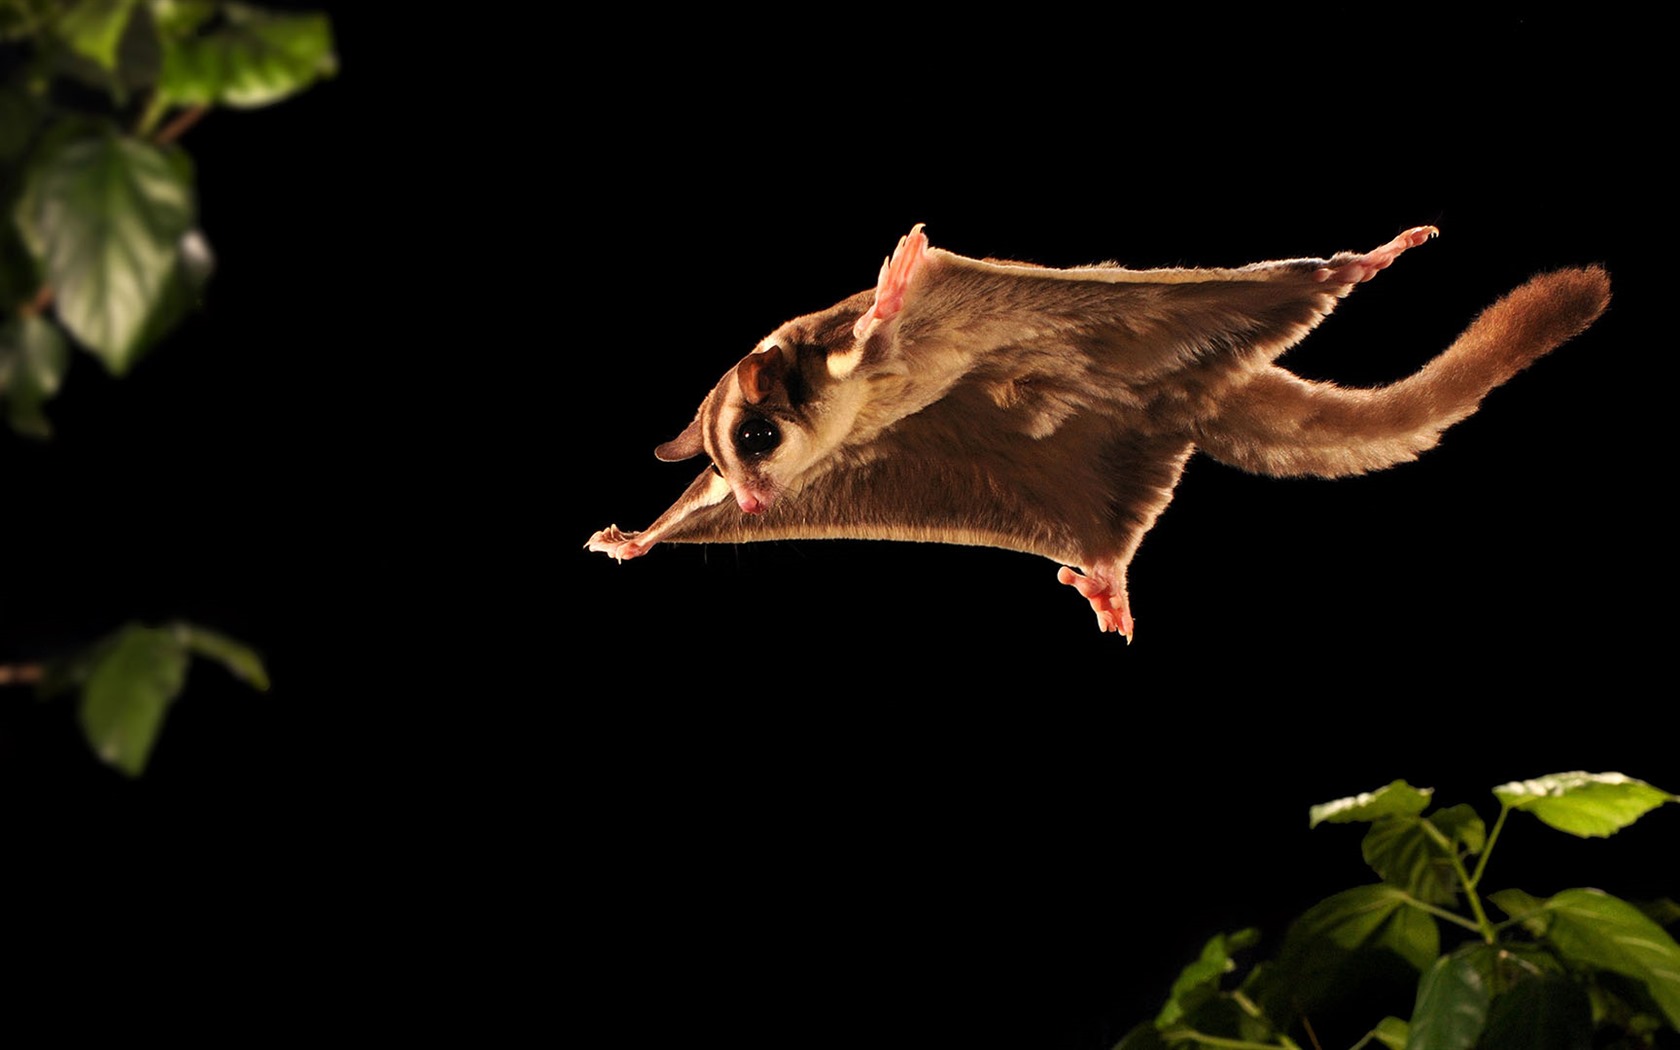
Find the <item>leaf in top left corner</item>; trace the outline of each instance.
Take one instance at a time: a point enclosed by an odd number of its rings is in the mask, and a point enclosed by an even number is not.
[[[179,262],[182,238],[192,227],[195,212],[191,168],[175,154],[105,127],[52,137],[37,153],[17,209],[17,222],[53,293],[54,310],[63,326],[117,375],[126,372],[144,348],[150,319],[164,301]]]

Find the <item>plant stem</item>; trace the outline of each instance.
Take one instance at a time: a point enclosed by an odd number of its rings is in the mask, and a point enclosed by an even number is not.
[[[1279,1043],[1261,1043],[1215,1036],[1202,1033],[1193,1029],[1173,1029],[1170,1033],[1161,1034],[1191,1039],[1207,1045],[1235,1050],[1277,1050]]]
[[[1487,944],[1491,945],[1496,943],[1496,932],[1483,908],[1473,882],[1465,870],[1461,861],[1455,851],[1450,855],[1455,870],[1465,888],[1467,900],[1476,918],[1478,928]]]
[[[1458,914],[1416,898],[1408,894],[1404,894],[1404,900],[1410,905],[1442,919],[1453,923],[1479,934],[1484,932],[1484,928],[1476,923]]]
[[[167,111],[168,105],[162,93],[155,90],[151,95],[135,125],[134,133],[137,138],[147,138]]]
[[[49,285],[43,284],[29,301],[18,308],[20,316],[27,318],[42,315],[51,304],[54,297],[53,289]]]
[[[1312,1045],[1315,1050],[1323,1050],[1322,1046],[1313,1028],[1307,1015],[1303,1013],[1300,1018],[1301,1022]]]
[[[1422,820],[1420,826],[1448,857],[1465,890],[1468,902],[1476,918],[1476,924],[1469,927],[1481,934],[1485,942],[1491,945],[1496,942],[1495,931],[1482,906],[1473,881],[1464,867],[1455,843],[1443,834],[1428,820]],[[1484,849],[1483,854],[1484,859],[1488,850]]]
[[[1263,1019],[1263,1014],[1259,1007],[1240,990],[1233,990],[1228,993],[1230,998],[1251,1017],[1258,1019]]]
[[[1502,830],[1511,807],[1502,803],[1501,811],[1489,836],[1479,859],[1477,865],[1466,886],[1472,890],[1479,884],[1489,858]]]
[[[189,108],[173,119],[154,136],[152,140],[156,145],[166,145],[178,138],[206,115],[209,107],[200,105]]]

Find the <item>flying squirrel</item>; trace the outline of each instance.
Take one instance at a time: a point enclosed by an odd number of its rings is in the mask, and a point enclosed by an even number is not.
[[[873,538],[992,546],[1042,555],[1061,563],[1057,578],[1088,600],[1103,630],[1134,636],[1125,573],[1143,537],[1164,509],[1192,451],[1257,474],[1334,478],[1387,468],[1433,448],[1446,428],[1472,414],[1488,391],[1595,322],[1610,301],[1609,277],[1599,266],[1537,275],[1486,309],[1445,351],[1409,377],[1382,387],[1353,389],[1302,378],[1272,363],[1322,321],[1350,291],[1438,233],[1432,225],[1410,229],[1370,252],[1257,263],[1235,269],[1081,267],[1061,270],[932,249],[918,223],[882,265],[875,288],[779,326],[721,378],[684,431],[655,450],[662,461],[706,455],[711,464],[645,532],[623,532],[615,524],[592,535],[586,547],[624,561],[664,542],[730,542],[807,538]]]

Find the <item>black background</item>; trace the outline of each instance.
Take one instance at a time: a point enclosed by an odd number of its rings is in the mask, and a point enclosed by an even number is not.
[[[300,950],[314,960],[308,1002],[391,1008],[366,988],[396,978],[405,1020],[483,1030],[531,1020],[606,1029],[617,1044],[666,1040],[1102,1049],[1154,1009],[1209,934],[1258,923],[1274,946],[1289,914],[1366,877],[1353,830],[1305,828],[1308,805],[1405,777],[1490,813],[1492,784],[1565,769],[1618,769],[1674,788],[1667,490],[1672,335],[1666,323],[1667,114],[1634,27],[1517,17],[1376,28],[1028,15],[915,24],[859,9],[816,26],[624,17],[593,25],[399,26],[362,11],[338,15],[340,76],[271,111],[214,114],[183,140],[199,164],[201,219],[221,264],[202,313],[123,381],[81,356],[51,412],[59,435],[46,447],[2,435],[9,565],[0,594],[0,658],[30,660],[136,619],[190,618],[247,640],[266,653],[275,688],[261,696],[198,667],[141,783],[128,783],[87,756],[68,704],[0,703],[0,775],[64,923],[89,927],[80,950],[134,957],[188,937],[269,959]],[[1136,643],[1098,634],[1089,610],[1042,559],[993,550],[847,542],[661,548],[623,567],[581,548],[597,527],[645,528],[694,473],[652,459],[724,370],[776,324],[866,287],[893,241],[919,221],[940,248],[1054,264],[1217,265],[1372,248],[1411,225],[1443,232],[1356,293],[1283,363],[1310,377],[1380,384],[1421,366],[1491,300],[1547,267],[1605,263],[1616,299],[1596,327],[1500,389],[1417,464],[1339,482],[1258,479],[1197,458],[1132,566]],[[1583,843],[1516,821],[1489,878],[1540,893],[1590,883],[1633,897],[1672,892],[1673,811],[1608,842]]]

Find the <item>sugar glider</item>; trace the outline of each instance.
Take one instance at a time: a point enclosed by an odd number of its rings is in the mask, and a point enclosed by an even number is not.
[[[1474,412],[1489,390],[1593,323],[1609,303],[1609,276],[1599,267],[1567,269],[1535,277],[1485,310],[1443,353],[1405,380],[1367,390],[1305,380],[1274,364],[1353,289],[1438,233],[1434,227],[1415,227],[1370,252],[1259,263],[1235,269],[1052,268],[962,256],[931,247],[918,224],[882,265],[875,288],[779,326],[723,376],[682,434],[655,449],[668,462],[705,454],[711,464],[645,532],[602,529],[586,545],[620,560],[639,556],[657,543],[849,537],[986,545],[1040,554],[1062,564],[1057,576],[1090,602],[1102,630],[1134,635],[1125,574],[1142,538],[1168,503],[1187,459],[1197,449],[1223,463],[1267,475],[1339,477],[1407,462],[1435,445],[1444,429]]]

